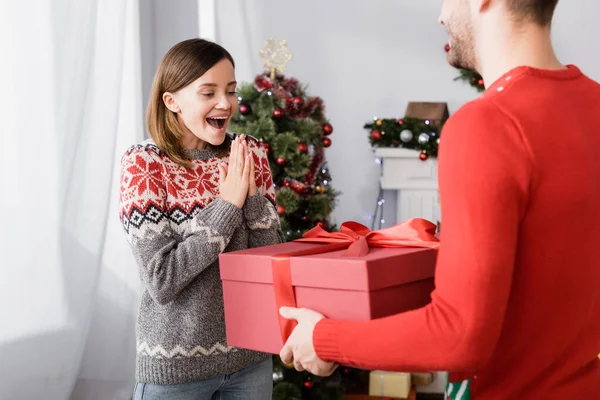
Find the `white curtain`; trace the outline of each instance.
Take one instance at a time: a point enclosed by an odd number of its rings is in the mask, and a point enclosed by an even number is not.
[[[137,271],[117,216],[119,158],[127,147],[143,137],[141,98],[138,0],[39,0],[17,1],[3,0],[0,4],[0,75],[3,79],[0,109],[0,162],[2,178],[0,191],[0,399],[130,399],[132,390],[135,349],[134,327],[139,294]]]

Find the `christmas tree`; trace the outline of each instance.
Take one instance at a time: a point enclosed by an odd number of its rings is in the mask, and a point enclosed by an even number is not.
[[[254,83],[242,84],[238,90],[239,106],[229,126],[232,131],[252,136],[258,139],[267,152],[269,159],[277,194],[278,211],[283,232],[288,241],[301,237],[303,233],[320,223],[325,229],[332,230],[328,218],[334,209],[338,192],[331,187],[331,178],[325,160],[324,149],[332,145],[331,135],[334,129],[325,116],[322,99],[308,95],[306,87],[301,85],[295,78],[287,78],[281,73],[285,68],[285,64],[291,57],[284,41],[269,40],[261,55],[265,60],[266,71],[255,78]]]
[[[346,367],[340,367],[329,377],[321,377],[315,376],[307,372],[298,372],[291,366],[287,366],[281,363],[280,357],[274,356],[274,360],[273,382],[274,380],[273,400],[340,400],[344,398],[344,394],[353,393],[358,393],[363,394],[368,393],[369,375],[367,371]]]
[[[331,179],[325,159],[325,149],[331,146],[333,128],[325,116],[325,107],[321,98],[309,95],[306,86],[300,84],[297,79],[284,76],[285,65],[292,58],[285,41],[268,40],[260,56],[265,60],[265,71],[255,77],[254,82],[240,85],[238,90],[239,106],[230,124],[231,131],[252,136],[259,140],[268,155],[277,196],[278,211],[283,232],[287,241],[299,238],[308,230],[320,223],[327,231],[335,230],[328,219],[335,206],[338,192],[332,188]],[[292,367],[283,365],[279,357],[274,355],[273,388],[273,400],[342,399],[344,393],[362,391],[368,386],[368,372],[344,367],[339,368],[331,377],[321,378],[306,372],[298,372]]]

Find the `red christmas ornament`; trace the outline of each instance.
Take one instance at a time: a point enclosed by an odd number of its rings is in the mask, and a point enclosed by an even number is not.
[[[423,161],[427,160],[428,159],[428,155],[426,151],[424,151],[420,153],[419,158]]]
[[[324,135],[329,135],[333,132],[333,128],[331,124],[327,123],[326,123],[324,124],[323,125],[323,129]]]
[[[252,111],[250,105],[246,104],[240,104],[239,109],[240,113],[243,115],[249,115]]]
[[[306,216],[304,216],[300,218],[302,219],[300,220],[304,221],[308,221],[308,217]]]
[[[279,157],[276,159],[276,163],[280,166],[284,166],[286,162],[285,158],[281,157]]]
[[[478,82],[479,85],[482,86],[484,85],[484,82],[481,78]]]
[[[313,388],[314,384],[312,381],[306,381],[305,383],[304,381],[304,386],[309,389]]]
[[[283,182],[283,184],[285,187],[289,187],[291,184],[290,180],[287,178],[285,178]]]
[[[305,143],[298,143],[298,150],[302,153],[307,153],[308,151],[308,145]]]
[[[258,90],[261,91],[271,88],[273,85],[269,80],[263,77],[259,76],[255,78],[255,84]]]
[[[403,125],[403,120],[401,119],[399,119],[398,122],[399,125]]]
[[[277,210],[279,216],[284,216],[286,211],[284,206],[282,205],[278,205]]]
[[[326,137],[324,137],[323,140],[323,146],[327,148],[331,146],[332,142],[330,138]]]
[[[446,44],[445,47],[444,46],[446,52],[449,52],[451,48],[450,44]]]
[[[278,107],[279,108],[274,109],[273,113],[272,115],[274,119],[279,119],[283,117],[285,113],[286,112],[282,109]]]
[[[302,97],[298,96],[297,96],[293,98],[293,102],[296,106],[301,107],[304,103],[304,99]]]
[[[381,140],[383,136],[381,132],[382,131],[377,130],[373,130],[371,133],[371,138],[373,141],[377,141]]]

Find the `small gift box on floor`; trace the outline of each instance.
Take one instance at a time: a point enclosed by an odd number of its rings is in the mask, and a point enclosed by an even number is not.
[[[432,373],[411,373],[411,381],[414,386],[426,386],[431,384],[434,380],[434,374]]]
[[[411,379],[411,373],[377,371],[370,372],[369,387],[369,395],[374,396],[382,396],[403,399],[408,399],[412,388]]]
[[[438,241],[435,235],[435,225],[425,220],[413,219],[389,228],[372,232],[358,223],[343,223],[340,232],[329,233],[318,227],[306,233],[305,238],[294,242],[220,254],[220,271],[223,287],[227,344],[236,347],[278,354],[295,325],[295,321],[288,321],[279,316],[278,309],[282,306],[305,307],[319,312],[332,319],[363,321],[387,316],[421,307],[430,302],[430,294],[434,287],[433,279]]]

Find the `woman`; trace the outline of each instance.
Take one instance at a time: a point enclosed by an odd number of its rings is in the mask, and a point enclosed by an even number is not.
[[[137,358],[135,399],[272,399],[272,362],[269,354],[228,347],[226,343],[222,291],[218,260],[219,253],[283,242],[277,213],[272,179],[266,154],[255,139],[226,134],[227,125],[237,107],[236,83],[233,57],[218,44],[199,39],[191,39],[177,44],[166,53],[155,75],[147,112],[147,128],[151,139],[130,148],[122,158],[120,216],[139,267],[143,288],[137,327]]]

